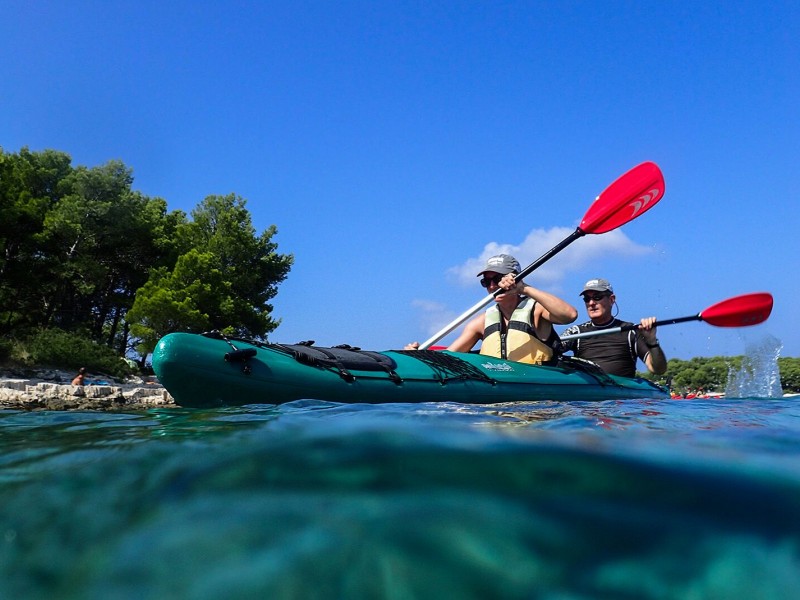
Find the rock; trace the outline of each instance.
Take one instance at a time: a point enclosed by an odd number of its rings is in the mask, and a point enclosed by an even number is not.
[[[121,387],[116,387],[105,385],[88,385],[86,386],[69,386],[72,387],[82,387],[87,398],[104,398],[110,396],[116,396],[122,393]]]
[[[9,389],[21,391],[25,391],[26,387],[30,380],[22,379],[6,379],[4,380],[0,380],[0,389]]]
[[[0,409],[37,410],[97,410],[104,411],[127,410],[142,410],[154,407],[164,407],[175,406],[174,400],[161,385],[150,381],[144,386],[133,387],[129,384],[117,385],[96,385],[74,386],[70,384],[35,379],[3,378],[0,374]],[[65,380],[57,374],[46,373],[44,374],[62,381]]]

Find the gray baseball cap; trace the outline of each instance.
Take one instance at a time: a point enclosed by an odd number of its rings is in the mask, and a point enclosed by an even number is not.
[[[582,295],[588,291],[604,292],[608,292],[610,294],[614,293],[613,289],[609,281],[599,278],[595,278],[597,279],[592,279],[586,282],[582,291],[579,295]]]
[[[519,262],[512,256],[505,254],[501,254],[489,258],[484,268],[478,273],[478,277],[482,276],[487,271],[505,275],[509,273],[519,273],[521,270]]]

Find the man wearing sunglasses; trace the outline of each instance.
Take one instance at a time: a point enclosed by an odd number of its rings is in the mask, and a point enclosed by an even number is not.
[[[641,359],[649,371],[656,374],[664,373],[667,368],[667,360],[656,336],[655,316],[641,319],[638,329],[564,341],[562,345],[563,352],[572,351],[575,357],[594,362],[609,374],[630,377],[635,377],[637,359]],[[572,326],[563,332],[564,336],[626,326],[632,324],[616,318],[611,311],[617,301],[612,287],[608,280],[598,278],[587,281],[581,293],[590,320],[583,324]]]
[[[556,364],[559,355],[561,342],[552,324],[568,324],[575,321],[578,314],[576,308],[557,297],[514,278],[521,270],[519,263],[513,256],[502,254],[489,258],[485,266],[478,274],[482,286],[491,294],[503,289],[494,299],[495,304],[469,321],[458,337],[447,349],[458,352],[468,352],[482,339],[480,354],[534,364]],[[405,349],[417,349],[419,344],[415,342],[408,345]]]

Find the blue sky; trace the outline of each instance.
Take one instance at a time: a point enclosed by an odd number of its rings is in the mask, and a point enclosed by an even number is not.
[[[473,265],[500,249],[511,252],[526,266],[573,231],[597,194],[621,174],[645,160],[657,162],[666,177],[666,196],[653,210],[615,232],[581,238],[529,277],[528,282],[565,297],[586,317],[578,292],[589,277],[607,277],[616,289],[622,319],[686,317],[726,298],[753,291],[770,291],[776,306],[767,324],[737,331],[697,322],[664,327],[658,333],[668,357],[735,355],[771,336],[783,342],[782,356],[800,356],[800,312],[792,304],[798,297],[800,112],[800,5],[795,2],[314,2],[54,2],[5,0],[0,7],[0,146],[6,151],[57,149],[71,154],[74,165],[96,166],[117,158],[134,170],[134,188],[188,212],[207,195],[235,193],[245,198],[258,231],[276,224],[279,251],[295,255],[295,266],[274,301],[275,315],[283,321],[270,339],[289,343],[304,340],[385,349],[424,339],[482,298]]]

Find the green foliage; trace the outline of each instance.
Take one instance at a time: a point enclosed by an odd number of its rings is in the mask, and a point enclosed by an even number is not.
[[[778,364],[781,376],[781,386],[785,392],[791,392],[800,393],[800,358],[793,358],[787,357],[778,359]]]
[[[51,274],[41,287],[48,307],[42,325],[71,329],[87,326],[93,338],[114,340],[127,310],[131,307],[136,290],[147,281],[150,269],[166,264],[174,253],[170,246],[179,217],[168,220],[164,200],[150,199],[131,191],[132,176],[130,170],[116,160],[94,169],[77,168],[66,178],[63,188],[69,192],[47,214],[38,240],[48,250],[41,269]]]
[[[176,255],[174,244],[176,227],[186,219],[182,212],[167,214],[165,201],[151,199],[131,190],[132,172],[117,160],[95,168],[71,167],[69,155],[51,151],[36,154],[24,149],[17,155],[0,153],[0,331],[17,335],[41,328],[56,327],[67,330],[86,330],[94,340],[117,345],[121,354],[127,347],[127,328],[125,314],[132,304],[136,290],[146,281],[152,268],[171,264]]]
[[[160,270],[152,274],[150,280],[138,291],[134,307],[129,313],[132,334],[140,339],[139,350],[143,355],[151,351],[159,339],[168,333],[178,331],[202,332],[211,328],[209,316],[198,308],[198,303],[213,294],[211,279],[219,279],[218,272],[208,272],[209,280],[201,279],[203,271],[201,265],[205,256],[198,256],[195,251],[191,251],[186,255],[180,257],[173,271]]]
[[[277,254],[277,245],[271,241],[275,226],[257,235],[243,199],[233,195],[208,197],[191,212],[191,222],[182,211],[168,212],[165,200],[150,198],[132,190],[133,171],[117,160],[98,167],[73,167],[68,154],[49,150],[39,153],[24,148],[17,154],[4,153],[0,147],[0,333],[20,339],[46,328],[78,332],[94,341],[115,348],[120,356],[136,345],[145,353],[150,351],[159,337],[171,331],[215,329],[260,338],[278,326],[269,303],[292,266],[292,256]]]
[[[47,329],[34,335],[25,342],[32,364],[77,369],[85,367],[90,371],[102,373],[121,378],[131,374],[130,368],[127,362],[106,346],[98,344],[84,336],[55,329]]]
[[[198,332],[215,329],[234,335],[262,338],[280,323],[270,317],[272,309],[268,302],[277,292],[277,284],[285,279],[293,260],[292,255],[280,255],[275,252],[277,246],[270,241],[276,230],[273,226],[257,237],[243,200],[233,195],[223,196],[208,196],[192,213],[193,221],[179,226],[177,234],[182,252],[171,270],[163,269],[151,271],[150,279],[137,293],[133,307],[128,315],[132,333],[141,340],[138,350],[144,354],[153,350],[158,339],[171,332],[180,331]]]
[[[12,356],[14,348],[14,344],[12,340],[4,338],[0,338],[0,362],[5,362],[9,360]]]
[[[18,327],[33,324],[41,313],[41,291],[43,285],[47,285],[48,274],[41,268],[45,254],[36,237],[41,233],[47,213],[63,196],[63,182],[71,171],[70,157],[63,153],[48,150],[42,153],[33,153],[24,148],[17,154],[6,154],[0,148],[0,329],[7,333]]]

